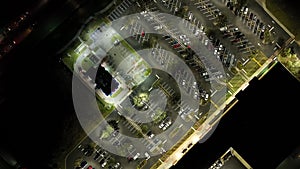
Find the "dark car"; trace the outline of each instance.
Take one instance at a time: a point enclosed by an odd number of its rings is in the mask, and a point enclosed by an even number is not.
[[[87,166],[87,161],[82,161],[80,165],[83,169],[84,168]]]
[[[262,29],[264,25],[262,22],[261,23],[260,21],[259,28]]]
[[[101,166],[105,161],[105,159],[103,157],[99,163]]]
[[[256,21],[256,25],[259,25],[260,21],[258,18]]]
[[[250,12],[250,17],[249,15],[251,21],[253,18],[253,14],[254,13]]]
[[[98,160],[100,156],[99,152],[98,154],[97,152],[95,156],[94,155],[94,160]]]
[[[260,39],[264,39],[264,32],[261,32],[260,35]]]

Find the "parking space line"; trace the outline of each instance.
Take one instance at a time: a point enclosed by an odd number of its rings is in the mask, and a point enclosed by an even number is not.
[[[117,8],[117,9],[122,15],[125,10],[120,6]]]
[[[127,4],[128,2],[129,1],[125,1],[121,4],[125,4],[123,5],[126,6],[127,8],[131,5]]]
[[[219,106],[210,99],[210,101],[218,110]]]
[[[120,6],[121,7],[125,10],[128,8],[123,4],[125,3],[121,3]]]
[[[251,59],[261,67],[262,66],[254,57]]]
[[[114,19],[118,18],[114,12],[112,12],[111,15],[113,18]]]

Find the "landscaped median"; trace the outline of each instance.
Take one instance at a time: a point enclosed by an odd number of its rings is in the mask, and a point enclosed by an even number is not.
[[[108,116],[115,108],[113,105],[108,103],[103,100],[100,96],[96,95],[97,99],[98,100],[96,100],[100,111],[102,114],[102,115],[104,118]]]
[[[250,80],[254,77],[252,77],[260,68],[268,59],[261,51],[255,51],[249,56],[248,60],[243,63],[245,64],[243,64],[239,61],[236,68],[235,66],[232,70],[235,74],[233,78],[228,81],[227,83],[229,94],[230,95],[234,94],[243,84],[249,80]]]
[[[249,61],[246,65],[245,64],[243,69],[246,74],[249,78],[266,62],[268,58],[260,51],[257,52],[253,54],[248,58],[250,59]]]
[[[236,91],[247,81],[243,79],[242,75],[239,74],[239,73],[235,75],[228,83],[229,91],[232,93],[238,92]]]

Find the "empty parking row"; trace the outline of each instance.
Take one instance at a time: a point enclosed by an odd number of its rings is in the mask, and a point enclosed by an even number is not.
[[[107,16],[109,20],[110,19],[112,21],[118,19],[132,4],[129,0],[125,0],[117,7]]]

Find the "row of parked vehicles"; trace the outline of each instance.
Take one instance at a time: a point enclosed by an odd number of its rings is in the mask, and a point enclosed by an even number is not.
[[[82,147],[84,146],[80,145],[78,146],[78,150],[82,152],[86,157],[92,157],[94,161],[95,162],[99,163],[99,164],[102,168],[115,169],[120,169],[122,168],[120,162],[116,162],[115,160],[107,151],[103,149],[98,145],[94,148],[93,148],[90,146]],[[82,160],[80,164],[81,165],[75,168],[78,169],[95,169],[95,167],[90,164],[88,164],[87,160]]]

